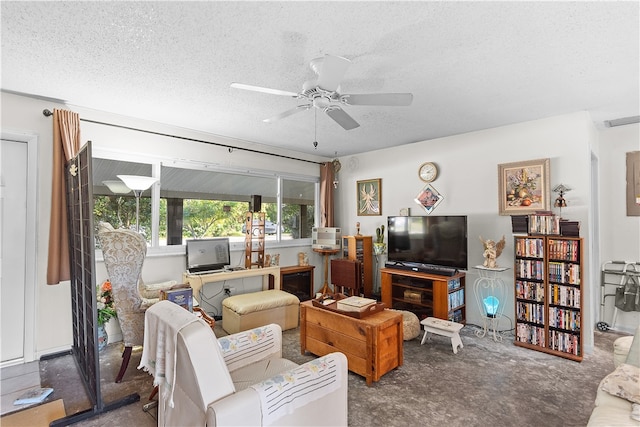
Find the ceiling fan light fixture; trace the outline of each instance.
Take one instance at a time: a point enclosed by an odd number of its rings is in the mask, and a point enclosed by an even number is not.
[[[301,92],[297,94],[289,92],[239,83],[232,83],[232,87],[260,92],[290,96],[308,102],[308,104],[299,105],[273,117],[263,120],[267,124],[313,107],[322,111],[345,130],[350,130],[360,126],[357,121],[341,108],[341,105],[390,106],[407,106],[412,103],[413,95],[409,93],[348,94],[342,94],[340,84],[351,62],[345,58],[333,55],[324,55],[323,57],[313,59],[309,65],[316,74],[318,78],[308,80],[303,83]],[[313,144],[317,147],[317,138]]]
[[[317,108],[322,109],[328,108],[331,104],[331,99],[325,96],[318,96],[313,98],[313,106]]]

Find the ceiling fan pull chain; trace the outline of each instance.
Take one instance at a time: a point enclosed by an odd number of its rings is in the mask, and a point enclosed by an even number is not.
[[[317,138],[317,109],[314,109],[314,139],[313,145],[316,150],[318,145]]]

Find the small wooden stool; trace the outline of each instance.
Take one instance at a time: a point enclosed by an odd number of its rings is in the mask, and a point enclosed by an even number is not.
[[[428,317],[420,322],[424,327],[425,331],[421,342],[421,346],[425,343],[429,332],[439,335],[449,337],[451,338],[451,342],[454,354],[457,354],[458,345],[462,350],[463,346],[459,333],[464,325],[458,323],[432,317]]]

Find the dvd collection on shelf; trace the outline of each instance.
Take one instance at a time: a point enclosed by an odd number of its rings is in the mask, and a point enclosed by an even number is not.
[[[450,311],[464,304],[465,304],[464,293],[464,289],[460,289],[460,290],[449,294],[449,311]]]
[[[540,234],[536,228],[535,234],[514,236],[515,260],[516,336],[515,344],[578,361],[582,361],[582,298],[581,279],[582,275],[581,238]]]
[[[461,287],[461,283],[459,278],[453,278],[455,279],[450,279],[448,282],[448,289],[449,291],[460,288]]]
[[[552,214],[551,211],[538,211],[530,215],[515,215],[511,216],[512,226],[512,231],[514,235],[540,234],[545,235],[559,235],[567,237],[579,237],[579,230],[580,226],[579,221],[572,221],[566,220]]]

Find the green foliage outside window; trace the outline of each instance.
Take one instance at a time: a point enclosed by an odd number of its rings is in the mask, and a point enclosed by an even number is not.
[[[234,202],[214,200],[184,199],[182,205],[183,209],[182,224],[182,239],[188,239],[223,236],[243,238],[242,228],[249,205],[248,202]],[[94,221],[96,226],[102,221],[110,223],[114,228],[136,229],[136,203],[134,197],[116,196],[112,195],[106,196],[94,196]],[[310,231],[313,226],[314,216],[314,205],[285,204],[282,208],[282,233],[295,239],[310,237]],[[151,238],[151,199],[143,196],[140,200],[140,231],[145,237],[148,242]],[[160,201],[159,217],[160,215],[159,236],[161,242],[166,242],[167,236],[167,201],[163,197]],[[275,224],[277,220],[277,203],[262,203],[262,209],[266,214],[267,219]]]

